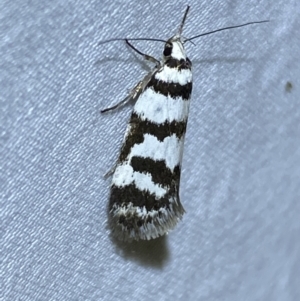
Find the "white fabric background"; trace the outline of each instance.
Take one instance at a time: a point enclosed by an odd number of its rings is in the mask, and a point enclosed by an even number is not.
[[[106,225],[110,180],[103,179],[104,173],[111,168],[117,158],[131,106],[110,114],[100,115],[99,110],[121,100],[129,89],[147,72],[146,64],[120,41],[98,47],[98,41],[114,37],[155,37],[165,39],[173,35],[178,27],[187,3],[183,1],[41,1],[1,1],[0,6],[0,146],[1,239],[0,244],[0,300],[153,300],[300,300],[300,220],[299,215],[300,205],[300,38],[300,4],[298,0],[189,1],[191,8],[184,31],[186,37],[226,26],[270,18],[272,22],[224,32],[199,39],[186,47],[194,68],[194,84],[182,172],[181,199],[187,212],[182,222],[167,237],[150,242],[123,244],[112,240]],[[163,47],[162,43],[140,42],[135,44],[139,49],[160,58]],[[291,82],[292,88],[286,89],[286,82]]]

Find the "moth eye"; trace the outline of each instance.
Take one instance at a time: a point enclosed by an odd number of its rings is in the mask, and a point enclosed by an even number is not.
[[[163,55],[166,56],[166,57],[171,55],[172,49],[172,44],[166,44],[164,50]]]

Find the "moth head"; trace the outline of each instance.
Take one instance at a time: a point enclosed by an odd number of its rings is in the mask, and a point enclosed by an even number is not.
[[[184,43],[182,36],[183,27],[189,10],[191,6],[187,6],[182,20],[179,27],[177,34],[175,35],[166,42],[163,54],[164,61],[166,61],[171,58],[179,61],[186,60],[186,55],[185,50],[183,45]]]
[[[163,57],[165,61],[171,58],[178,60],[186,60],[186,54],[181,37],[179,35],[175,35],[166,42],[165,45],[163,53]]]

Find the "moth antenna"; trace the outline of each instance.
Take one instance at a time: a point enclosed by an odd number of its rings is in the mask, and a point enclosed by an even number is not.
[[[256,21],[250,22],[244,24],[232,26],[230,26],[222,28],[208,32],[197,35],[191,38],[185,39],[184,42],[190,41],[197,38],[208,35],[222,31],[232,29],[238,28],[250,25],[264,23],[270,22],[270,20],[264,20],[260,21]]]
[[[167,41],[162,39],[150,38],[111,38],[113,39],[109,39],[98,42],[98,46],[104,44],[116,41],[125,41],[126,43],[126,39],[128,41],[154,41],[166,43]]]
[[[187,17],[188,11],[189,13],[190,6],[188,5],[185,11],[185,13],[180,25],[178,32],[179,36],[181,36],[183,29],[183,27],[185,23]]]

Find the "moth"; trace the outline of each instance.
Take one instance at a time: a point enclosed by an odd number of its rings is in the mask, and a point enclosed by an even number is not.
[[[190,7],[188,5],[176,34],[167,40],[138,38],[132,39],[113,39],[100,42],[102,44],[118,40],[125,40],[128,46],[141,55],[148,61],[155,64],[154,68],[134,87],[126,98],[116,105],[101,111],[102,113],[116,109],[133,100],[135,104],[128,124],[118,160],[113,172],[109,205],[109,220],[113,234],[118,238],[125,241],[154,239],[167,233],[181,220],[185,211],[180,201],[179,193],[181,169],[184,141],[187,125],[192,88],[192,64],[185,51],[185,43],[199,37],[227,29],[235,28],[268,21],[249,22],[245,24],[223,28],[186,39],[182,35],[183,28]],[[158,60],[153,57],[143,53],[137,49],[129,42],[135,40],[151,40],[165,43],[162,60]]]

